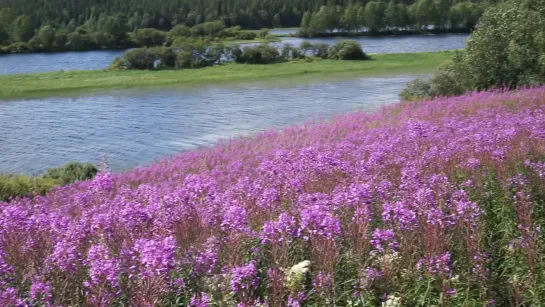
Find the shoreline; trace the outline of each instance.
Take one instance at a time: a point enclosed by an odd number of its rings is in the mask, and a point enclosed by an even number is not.
[[[21,74],[0,76],[0,100],[49,97],[59,95],[93,93],[100,91],[135,88],[148,88],[172,86],[191,87],[252,81],[264,81],[278,79],[296,78],[301,76],[332,77],[346,75],[362,77],[369,77],[433,73],[439,65],[452,57],[455,51],[441,51],[437,52],[373,54],[371,60],[361,61],[346,61],[314,59],[311,63],[303,60],[264,65],[238,64],[232,63],[199,69],[150,71],[130,70],[125,71],[105,70],[62,71],[56,72]]]

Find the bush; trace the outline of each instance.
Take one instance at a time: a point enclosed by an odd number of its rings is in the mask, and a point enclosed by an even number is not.
[[[171,37],[188,37],[191,35],[190,28],[184,25],[177,25],[171,29],[168,34]]]
[[[138,29],[135,34],[134,39],[139,45],[148,47],[151,46],[158,46],[162,45],[165,41],[166,36],[165,32],[160,31],[152,28],[145,28],[141,29]]]
[[[257,46],[244,48],[241,53],[237,52],[233,52],[233,57],[237,63],[258,64],[269,64],[277,62],[281,59],[280,55],[276,47],[266,44],[262,44]]]
[[[64,185],[72,183],[77,181],[81,181],[91,179],[95,177],[99,170],[91,163],[70,162],[62,166],[55,168],[49,168],[43,176],[43,178],[48,179],[53,179],[57,184]]]
[[[12,176],[12,175],[0,176],[0,201],[8,201],[15,198],[28,196],[35,194],[43,195],[57,184],[53,179],[36,178],[32,178],[27,176],[21,175]]]
[[[130,66],[130,64],[123,58],[119,57],[115,57],[113,61],[109,66],[109,69],[116,70],[125,70],[129,68]]]
[[[155,47],[147,49],[149,53],[150,52],[154,59],[154,68],[158,68],[156,64],[160,64],[159,65],[160,68],[171,68],[175,66],[176,58],[177,56],[173,49],[166,47]],[[156,62],[159,61],[159,63]]]
[[[241,31],[236,37],[237,39],[242,40],[254,40],[256,37],[257,36],[255,32],[249,31]]]
[[[77,181],[89,180],[95,177],[98,171],[94,165],[88,163],[70,162],[60,167],[48,169],[44,175],[39,177],[31,177],[23,175],[4,175],[0,176],[0,201],[8,201],[13,198],[20,197],[31,196],[35,194],[40,195],[45,195],[52,187],[65,185],[73,183]]]
[[[90,48],[91,42],[91,41],[88,35],[82,34],[78,32],[74,32],[67,35],[66,47],[68,50],[75,51],[86,50]]]
[[[425,80],[421,78],[416,78],[407,84],[407,86],[400,92],[399,96],[401,100],[410,101],[414,101],[427,99],[432,97],[431,86],[430,82]]]
[[[329,45],[324,43],[320,43],[312,45],[313,53],[314,56],[323,59],[328,58],[329,50]]]
[[[303,52],[299,49],[288,43],[285,43],[283,47],[281,52],[281,56],[282,58],[287,60],[291,59],[295,59],[304,58],[305,56]]]
[[[361,46],[358,42],[351,40],[344,40],[339,42],[338,42],[329,48],[328,53],[328,58],[338,60],[363,60],[367,59],[366,55],[363,51]]]
[[[10,54],[19,53],[31,53],[35,50],[34,49],[31,45],[27,43],[23,43],[19,42],[20,43],[15,43],[5,47],[5,53],[12,53]]]
[[[138,69],[142,70],[149,69],[153,69],[156,60],[155,55],[150,52],[148,52],[148,48],[137,48],[129,50],[124,53],[124,58],[127,62],[129,64],[129,68],[134,69]]]
[[[464,88],[452,62],[450,61],[441,65],[438,70],[432,77],[429,82],[431,87],[431,97],[444,97],[460,95],[464,93]]]
[[[261,29],[259,32],[258,31],[257,37],[262,38],[267,38],[269,36],[270,32],[270,30],[266,28]]]

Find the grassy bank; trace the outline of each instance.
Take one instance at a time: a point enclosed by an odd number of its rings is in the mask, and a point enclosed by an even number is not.
[[[174,85],[183,86],[194,86],[246,81],[259,81],[273,79],[305,76],[337,76],[341,75],[372,76],[431,73],[443,62],[452,56],[454,52],[435,52],[431,53],[381,54],[373,55],[371,61],[346,61],[316,60],[312,62],[298,61],[269,65],[252,65],[230,64],[193,70],[147,71],[113,71],[107,70],[73,71],[0,76],[0,99],[42,97],[77,92],[93,92],[111,89],[135,88]]]

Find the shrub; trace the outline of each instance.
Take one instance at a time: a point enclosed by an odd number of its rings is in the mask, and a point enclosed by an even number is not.
[[[253,40],[256,38],[257,34],[251,31],[243,31],[238,34],[237,34],[236,38],[240,40]]]
[[[266,28],[261,29],[259,32],[258,31],[257,37],[262,38],[267,38],[269,36],[270,32],[270,30]]]
[[[115,57],[113,61],[109,66],[109,69],[116,70],[125,70],[129,68],[130,66],[130,64],[124,58],[120,57]]]
[[[162,45],[165,41],[166,36],[165,32],[163,32],[153,28],[145,28],[141,29],[138,29],[135,34],[134,39],[139,45],[148,47],[151,46],[158,46]]]
[[[286,60],[291,59],[296,59],[303,58],[305,57],[303,52],[299,49],[288,43],[285,43],[283,47],[281,53],[281,57]]]
[[[34,48],[30,45],[28,43],[24,43],[18,42],[20,43],[15,43],[5,47],[5,53],[32,53],[34,50]]]
[[[465,90],[460,79],[460,77],[456,72],[453,63],[450,61],[441,65],[436,73],[432,76],[430,80],[431,90],[431,97],[443,97],[454,96],[463,94]]]
[[[168,34],[168,36],[173,37],[188,37],[191,35],[190,28],[184,25],[177,25],[171,29]]]
[[[407,84],[407,86],[403,89],[399,95],[402,100],[409,101],[413,101],[427,99],[432,97],[431,86],[430,82],[425,80],[421,78],[416,78]]]
[[[129,68],[134,69],[138,69],[142,70],[147,69],[153,69],[156,59],[154,53],[148,52],[148,48],[144,47],[145,48],[137,48],[129,50],[124,53],[124,58],[127,62],[129,64]]]
[[[91,179],[95,177],[98,171],[98,169],[92,163],[69,162],[62,166],[55,168],[49,168],[43,176],[43,178],[48,179],[53,179],[57,184],[64,185],[72,183],[77,181],[81,181]]]
[[[176,58],[177,56],[173,49],[166,47],[155,47],[147,49],[149,50],[147,51],[152,55],[154,59],[154,63],[155,67],[153,68],[158,68],[157,65],[162,68],[171,68],[175,66]]]
[[[304,41],[300,44],[299,49],[300,49],[302,53],[306,55],[309,51],[313,51],[314,47],[313,44],[308,41]]]
[[[221,37],[226,38],[234,38],[236,37],[243,32],[240,26],[234,26],[236,27],[231,27],[223,29],[220,35]]]
[[[324,59],[328,58],[329,52],[329,45],[324,43],[318,43],[313,45],[313,55],[316,57]]]
[[[361,46],[358,42],[351,40],[344,40],[334,44],[333,46],[329,47],[328,54],[328,58],[338,60],[364,60],[367,58],[365,53],[363,51]]]
[[[52,188],[56,185],[55,180],[46,178],[32,178],[27,176],[21,175],[4,175],[0,177],[0,201],[7,201],[14,198],[19,197],[23,197],[28,196],[35,194],[43,195]]]
[[[240,54],[238,51],[233,53],[234,58],[237,63],[258,64],[268,64],[278,62],[281,58],[277,48],[273,46],[266,44],[261,44],[261,45],[250,47],[245,47]]]
[[[73,183],[77,181],[81,181],[91,179],[95,177],[98,171],[94,165],[88,163],[70,162],[60,167],[48,169],[43,176],[35,177],[31,177],[23,175],[0,175],[0,201],[7,201],[14,198],[36,195],[44,195],[52,188],[56,186],[61,186]]]
[[[74,32],[67,35],[67,41],[65,46],[69,50],[75,51],[86,50],[90,47],[91,42],[89,36],[82,34],[78,32]]]

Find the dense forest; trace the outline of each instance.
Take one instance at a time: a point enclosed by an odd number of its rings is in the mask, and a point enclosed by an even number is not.
[[[126,33],[135,33],[137,29],[151,28],[167,31],[179,24],[190,28],[207,22],[221,21],[226,28],[238,26],[244,29],[254,29],[278,27],[303,27],[302,35],[314,35],[334,30],[351,31],[365,27],[372,31],[379,31],[394,28],[426,29],[431,25],[437,28],[461,28],[471,29],[490,1],[421,0],[361,1],[337,0],[333,1],[317,0],[171,0],[158,1],[150,0],[81,0],[0,0],[0,43],[4,46],[13,45],[2,51],[12,53],[37,51],[82,50],[97,48],[124,48],[134,43],[134,37]]]

